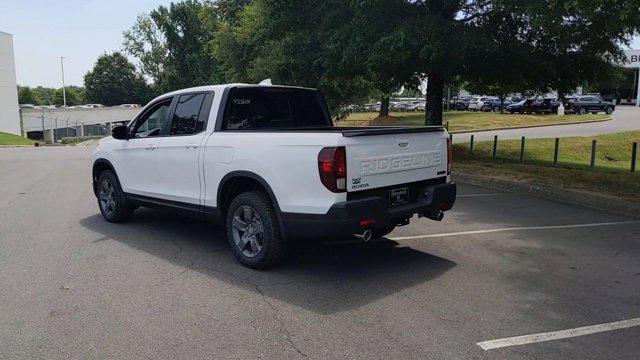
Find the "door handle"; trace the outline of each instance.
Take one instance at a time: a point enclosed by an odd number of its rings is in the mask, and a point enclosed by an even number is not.
[[[155,145],[150,145],[145,148],[148,150],[153,150],[157,149],[157,146]]]
[[[198,148],[198,145],[196,144],[187,144],[186,147],[188,149],[194,149]]]

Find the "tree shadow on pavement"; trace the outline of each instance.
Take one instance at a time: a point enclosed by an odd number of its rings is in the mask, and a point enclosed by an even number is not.
[[[287,261],[281,266],[264,271],[251,270],[240,265],[229,250],[223,228],[212,224],[157,211],[139,209],[130,222],[125,224],[109,224],[98,214],[82,219],[80,224],[91,230],[134,249],[142,251],[170,262],[271,298],[322,314],[327,314],[354,309],[409,288],[435,279],[457,265],[452,261],[409,248],[392,241],[384,241],[360,244],[325,246],[320,244],[298,244],[289,254]]]

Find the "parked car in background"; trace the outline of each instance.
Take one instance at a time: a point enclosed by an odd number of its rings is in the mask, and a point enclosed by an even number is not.
[[[492,111],[494,106],[498,106],[498,110],[499,112],[500,103],[501,103],[499,98],[494,96],[489,96],[484,99],[482,106],[480,108],[481,111]]]
[[[139,108],[142,106],[138,104],[120,104],[122,105],[118,105],[115,107],[128,108]]]
[[[560,105],[560,101],[554,98],[546,98],[544,99],[539,99],[534,102],[532,106],[533,113],[540,114],[556,114]]]
[[[468,110],[475,111],[480,111],[483,107],[485,105],[485,101],[489,99],[489,97],[487,96],[481,96],[479,97],[472,97],[470,101],[468,106]]]
[[[455,97],[452,101],[451,107],[452,109],[461,111],[464,110],[468,110],[468,107],[472,97],[468,96],[464,96],[462,97]]]
[[[526,99],[528,100],[523,100],[519,102],[513,103],[507,106],[506,110],[510,113],[521,113],[521,114],[534,112],[533,111],[533,106],[536,100],[534,99]]]
[[[425,111],[426,109],[426,103],[424,102],[416,102],[409,107],[409,111]]]
[[[589,112],[595,114],[599,112],[604,112],[609,115],[615,111],[615,105],[613,102],[603,101],[600,97],[592,95],[585,96],[581,96],[574,98],[568,98],[565,105],[565,112],[581,114],[581,115],[586,114]]]

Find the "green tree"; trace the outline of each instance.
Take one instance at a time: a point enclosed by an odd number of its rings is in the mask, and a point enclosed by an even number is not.
[[[18,86],[18,93],[19,103],[22,104],[38,104],[38,100],[32,91],[29,87]]]
[[[480,0],[419,0],[410,2],[414,8],[413,17],[407,20],[415,25],[419,59],[415,70],[426,75],[428,79],[426,124],[440,124],[442,120],[442,100],[444,83],[450,78],[469,75],[494,85],[508,87],[510,83],[520,82],[520,86],[541,91],[556,89],[561,95],[583,83],[610,70],[610,63],[620,58],[620,44],[628,44],[630,36],[640,30],[640,2],[636,0],[580,0],[558,1],[536,0],[520,1],[516,0],[502,1]],[[507,66],[514,66],[522,71],[519,79]],[[502,51],[495,52],[496,47],[489,44],[502,45]],[[481,67],[486,67],[485,75],[478,75]],[[500,43],[508,37],[510,44]],[[496,60],[495,54],[504,55]],[[499,74],[488,74],[497,70]]]
[[[53,99],[55,90],[56,89],[39,86],[31,89],[34,95],[38,102],[36,105],[51,105],[55,104]]]
[[[222,82],[223,78],[215,61],[211,54],[210,45],[217,27],[215,17],[210,16],[214,9],[213,5],[209,3],[203,3],[193,0],[187,0],[177,3],[173,3],[168,7],[161,6],[157,9],[151,12],[150,17],[165,37],[167,52],[162,83],[158,84],[164,90],[184,88]]]
[[[148,87],[143,77],[137,73],[134,65],[124,56],[120,52],[115,52],[111,54],[105,54],[99,57],[93,69],[86,74],[84,78],[86,93],[86,102],[99,103],[109,106],[126,103],[143,103],[147,101]]]
[[[419,79],[414,69],[407,65],[414,61],[414,57],[411,25],[404,20],[410,15],[411,7],[406,3],[399,3],[395,0],[385,0],[377,2],[355,1],[349,6],[353,15],[351,19],[334,29],[338,33],[342,32],[346,34],[341,40],[341,46],[337,47],[347,59],[341,62],[351,68],[360,64],[363,68],[355,70],[369,81],[376,94],[381,94],[380,117],[389,116],[389,108],[390,96],[405,86],[413,88],[417,87]],[[349,71],[344,72],[348,77]]]
[[[213,56],[220,62],[222,71],[228,81],[257,82],[269,77],[277,84],[290,84],[318,88],[324,95],[333,114],[341,115],[342,105],[362,101],[371,93],[371,85],[363,76],[362,66],[351,61],[354,57],[350,54],[346,56],[342,45],[350,36],[348,27],[343,26],[353,17],[352,9],[347,2],[339,1],[319,2],[308,0],[284,2],[280,1],[256,0],[247,5],[238,15],[236,23],[222,21],[213,43]]]
[[[138,67],[141,73],[151,79],[154,84],[163,84],[168,55],[168,51],[165,38],[154,20],[148,14],[141,14],[138,17],[134,26],[123,34],[124,38],[123,51],[136,59],[138,63]]]
[[[79,105],[83,103],[82,102],[77,93],[76,88],[72,87],[66,87],[64,94],[62,88],[55,90],[53,94],[52,103],[54,105],[62,106],[64,103],[64,95],[66,95],[66,105],[69,106]]]

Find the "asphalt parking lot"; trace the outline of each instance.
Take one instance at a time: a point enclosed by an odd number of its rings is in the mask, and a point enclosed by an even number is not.
[[[220,227],[151,210],[138,210],[131,224],[115,225],[103,222],[90,187],[91,147],[0,148],[0,358],[185,358],[442,359],[637,359],[640,355],[640,236],[640,219],[474,186],[460,185],[457,204],[441,223],[421,219],[392,233],[389,240],[367,244],[299,247],[284,266],[262,273],[241,267],[230,254]],[[584,335],[536,343],[545,336],[523,338],[524,345],[489,348],[503,343],[486,341],[606,324],[596,329],[609,330],[627,319],[625,328],[601,332],[586,330]]]

